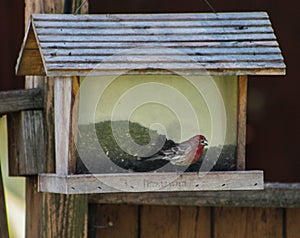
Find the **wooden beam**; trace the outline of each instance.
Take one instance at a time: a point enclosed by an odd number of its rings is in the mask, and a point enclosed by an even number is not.
[[[140,192],[149,192],[153,191],[157,192],[188,191],[208,191],[231,190],[256,190],[263,189],[263,171],[227,171],[225,172],[210,172],[177,174],[175,173],[145,173],[123,174],[103,174],[71,175],[43,174],[39,174],[39,190],[42,192],[46,192],[70,194],[104,193],[125,192],[131,192],[135,193]]]
[[[246,145],[246,116],[247,96],[247,83],[248,81],[247,76],[243,75],[238,77],[238,115],[237,142],[237,170],[245,170]]]
[[[50,238],[55,237],[68,238],[70,237],[83,238],[87,237],[87,196],[83,195],[69,195],[42,193],[37,192],[38,182],[37,176],[27,176],[26,181],[26,237],[35,238]],[[36,87],[38,86],[45,89],[45,105],[42,114],[44,116],[45,134],[45,143],[46,151],[44,156],[47,160],[44,165],[46,169],[46,172],[55,172],[55,155],[54,150],[55,146],[54,137],[54,119],[53,88],[55,78],[43,78],[42,81],[45,85],[41,85],[36,78],[32,78],[26,77],[26,81],[27,87]],[[63,8],[64,0],[58,0],[48,1],[42,0],[25,0],[25,22],[27,23],[30,15],[33,13],[61,13]],[[41,138],[40,136],[35,139]]]
[[[41,89],[27,89],[25,90],[18,90],[4,91],[0,92],[0,115],[3,114],[25,110],[38,110],[43,108],[43,98]]]
[[[76,148],[75,143],[76,137],[73,133],[72,129],[76,126],[77,120],[77,109],[78,105],[75,102],[75,98],[77,93],[79,89],[79,77],[60,77],[54,79],[54,105],[55,113],[54,111],[55,119],[55,143],[56,165],[56,173],[60,175],[64,175],[71,174],[75,173],[76,167]],[[73,111],[75,111],[73,116]]]
[[[116,204],[125,203],[129,204],[166,205],[203,206],[226,206],[249,207],[300,207],[300,184],[268,183],[264,185],[264,190],[242,191],[215,191],[183,192],[171,192],[167,193],[163,192],[137,193],[123,193],[101,194],[94,194],[89,196],[89,203],[106,204]]]
[[[12,113],[9,113],[7,117],[8,139],[9,170],[9,176],[19,176],[34,175],[45,172],[45,164],[46,162],[44,152],[44,132],[42,111],[24,111]]]

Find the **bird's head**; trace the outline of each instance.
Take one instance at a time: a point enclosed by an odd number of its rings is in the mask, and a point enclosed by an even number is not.
[[[196,135],[198,136],[193,137],[197,139],[202,146],[207,146],[208,144],[208,142],[206,138],[204,137],[206,136],[200,135]]]

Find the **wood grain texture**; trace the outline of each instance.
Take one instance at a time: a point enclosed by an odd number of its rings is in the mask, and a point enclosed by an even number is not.
[[[173,173],[144,173],[122,174],[88,174],[70,175],[48,174],[39,174],[39,190],[43,192],[49,192],[69,194],[105,193],[120,192],[153,192],[168,191],[172,192],[177,191],[207,191],[242,190],[263,190],[263,175],[262,171],[225,171],[227,172],[191,173],[187,173],[178,175]]]
[[[199,237],[204,238],[210,238],[211,236],[211,215],[210,213],[211,209],[209,208],[192,206],[182,207],[183,206],[179,207],[180,211],[179,236],[177,237],[182,238],[195,238]]]
[[[179,238],[180,220],[180,211],[179,207],[173,206],[143,206],[141,209],[141,237],[146,238],[151,238],[154,236],[157,238]]]
[[[44,108],[43,112],[44,124],[45,131],[44,129],[45,139],[45,149],[46,163],[45,168],[46,166],[46,171],[50,173],[54,173],[55,171],[55,145],[54,120],[55,122],[54,115],[54,78],[48,77],[45,78],[43,89],[44,88]]]
[[[1,163],[0,164],[0,215],[1,213],[0,220],[0,237],[5,238],[9,238],[8,225],[7,218],[6,207],[6,203],[4,191],[4,187],[2,178]]]
[[[198,209],[197,219],[196,234],[195,238],[211,238],[212,236],[212,235],[211,231],[213,226],[212,222],[213,222],[211,215],[212,211],[212,208],[210,207],[200,207],[196,208]]]
[[[286,211],[286,238],[295,238],[299,237],[300,231],[300,208],[287,208]]]
[[[79,89],[79,78],[75,77],[70,77],[66,78],[60,77],[62,78],[54,78],[54,85],[55,123],[55,133],[56,165],[56,173],[61,175],[65,175],[75,173],[76,167],[76,148],[75,143],[76,137],[77,136],[73,135],[72,128],[76,127],[77,119],[77,115],[78,105],[74,104],[76,95]],[[74,118],[72,116],[75,109]]]
[[[9,170],[10,176],[15,176],[34,175],[45,172],[45,164],[46,162],[44,154],[45,153],[44,140],[43,119],[41,111],[23,111],[21,112],[13,113],[9,114],[7,118],[8,124],[8,142],[9,166]]]
[[[214,238],[220,238],[226,236],[226,237],[237,238],[243,237],[254,238],[258,237],[265,238],[282,238],[283,234],[282,232],[283,218],[283,209],[273,208],[223,208],[214,208]]]
[[[238,118],[237,139],[237,170],[245,170],[246,158],[246,123],[247,123],[246,119],[247,117],[246,113],[247,109],[247,88],[248,80],[247,76],[239,76],[238,79]]]
[[[94,74],[99,75],[117,73],[121,70],[146,69],[159,69],[180,70],[184,73],[198,75],[202,69],[208,70],[212,75],[220,73],[234,75],[259,74],[285,74],[285,66],[270,22],[266,13],[243,13],[193,14],[151,14],[87,15],[32,15],[32,30],[29,29],[29,33],[33,31],[36,36],[37,43],[45,69],[28,68],[27,74],[41,74],[45,73],[49,76],[71,75],[82,76],[95,69]],[[18,64],[17,69],[18,74],[26,73],[22,65],[26,65],[28,52],[24,50],[22,59],[22,52],[19,60],[23,64]],[[25,36],[25,42],[30,40],[32,33]],[[173,51],[166,59],[166,50]],[[210,45],[214,49],[204,48],[203,45]],[[247,54],[248,49],[256,52]],[[179,50],[184,47],[188,49],[184,51]],[[126,51],[120,53],[120,48]],[[153,50],[158,53],[153,56]],[[107,52],[100,51],[101,47]],[[139,51],[146,48],[146,52]],[[35,52],[36,58],[40,56]]]
[[[265,190],[251,191],[223,191],[213,192],[215,191],[207,192],[171,192],[167,193],[163,192],[141,193],[125,193],[103,194],[97,194],[89,195],[89,201],[93,203],[100,203],[105,204],[109,203],[120,204],[118,203],[136,204],[145,205],[143,204],[160,205],[174,205],[197,206],[222,206],[229,207],[233,206],[240,207],[300,207],[300,184],[296,184],[266,183],[264,189]]]
[[[16,73],[18,72],[22,72],[22,75],[45,75],[44,64],[41,55],[39,47],[36,36],[34,32],[33,27],[31,23],[29,23],[27,27],[27,29],[25,33],[25,37],[22,44],[19,56],[17,60],[16,69]],[[39,72],[38,74],[34,74],[31,72]],[[22,55],[24,57],[19,57]]]
[[[95,218],[95,219],[91,220],[92,223],[90,224],[89,237],[110,238],[120,238],[118,237],[127,238],[139,238],[138,231],[138,206],[122,205],[95,205],[93,211],[90,210]]]
[[[30,176],[26,178],[26,237],[34,238],[65,237],[71,237],[78,238],[87,237],[87,197],[79,195],[61,195],[37,192],[37,176]],[[48,159],[45,164],[46,172],[54,172],[55,157],[54,150],[54,141],[53,114],[54,110],[53,105],[53,79],[43,79],[42,81],[44,85],[38,82],[35,78],[27,77],[26,80],[27,87],[40,87],[46,89],[45,98],[46,99],[43,114],[46,127],[45,138],[46,152],[44,156]],[[62,13],[64,0],[47,1],[41,0],[25,0],[25,22],[27,23],[31,13],[38,13],[42,12],[47,13]]]
[[[42,91],[39,89],[29,89],[27,90],[18,90],[4,91],[0,92],[0,114],[6,114],[10,112],[14,112],[23,110],[27,110],[42,109],[43,107],[43,102]]]

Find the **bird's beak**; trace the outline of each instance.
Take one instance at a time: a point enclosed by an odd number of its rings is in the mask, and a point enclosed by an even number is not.
[[[200,145],[207,146],[208,145],[208,141],[204,139],[202,139],[200,143],[202,144]]]

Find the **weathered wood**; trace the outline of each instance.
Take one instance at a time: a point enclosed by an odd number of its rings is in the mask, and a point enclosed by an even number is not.
[[[214,208],[214,232],[213,237],[218,238],[224,237],[224,233],[227,237],[236,238],[245,237],[254,238],[258,237],[265,238],[282,238],[283,236],[282,230],[283,218],[283,210],[275,208]]]
[[[261,26],[263,27],[272,25],[268,19],[259,20],[261,19],[254,20],[250,19],[242,20],[214,20],[216,21],[206,20],[193,21],[185,20],[174,20],[170,18],[168,21],[159,21],[155,20],[149,21],[124,21],[120,20],[112,21],[108,18],[108,21],[92,21],[94,20],[86,21],[80,21],[80,18],[72,21],[61,21],[49,19],[48,21],[39,21],[35,19],[33,14],[33,20],[36,27],[41,28],[62,28],[66,27],[91,28],[122,28],[143,28],[147,31],[147,28],[156,27],[166,28],[173,27],[238,27]]]
[[[175,206],[143,206],[141,209],[141,237],[150,238],[154,236],[154,231],[156,238],[178,238],[178,233],[179,229],[178,224],[180,224],[180,209]]]
[[[173,74],[177,74],[185,76],[204,76],[209,74],[211,76],[224,76],[247,75],[285,75],[285,69],[282,64],[278,64],[262,70],[258,68],[242,68],[238,70],[230,68],[219,70],[209,70],[204,68],[199,70],[200,69],[192,69],[190,70],[179,68],[172,69],[168,68],[161,69],[157,68],[141,68],[125,67],[121,69],[104,70],[91,67],[82,69],[70,69],[54,70],[48,71],[48,75],[56,77],[60,75],[62,76],[66,74],[72,75],[87,76],[114,76],[123,74],[136,75],[159,74],[168,75]]]
[[[225,172],[210,172],[178,174],[170,173],[145,173],[123,174],[115,174],[71,175],[43,174],[39,174],[39,191],[69,194],[101,193],[124,192],[171,191],[195,191],[226,190],[255,190],[263,189],[263,175],[262,171],[227,171]]]
[[[221,42],[216,41],[208,42],[181,42],[179,45],[178,42],[153,42],[148,46],[152,47],[171,47],[176,49],[180,49],[183,47],[191,47],[192,50],[197,50],[197,48],[226,48],[224,49],[231,48],[240,48],[261,47],[265,47],[276,48],[280,50],[278,47],[278,41],[252,41],[245,41],[239,42],[235,41]],[[76,48],[80,49],[113,48],[119,49],[142,48],[146,46],[145,43],[137,42],[39,42],[42,48],[44,53],[44,49],[57,49],[58,51],[62,49],[76,49]]]
[[[150,28],[146,30],[139,28],[133,28],[129,33],[127,29],[122,28],[118,28],[113,31],[111,29],[103,28],[92,29],[88,28],[84,28],[79,31],[74,28],[68,27],[61,29],[53,28],[55,29],[49,28],[40,28],[36,29],[37,35],[63,35],[67,36],[72,35],[79,36],[88,35],[92,36],[103,35],[108,34],[112,36],[115,35],[146,35],[150,34],[159,35],[174,35],[178,34],[182,35],[205,34],[205,35],[212,34],[221,34],[219,33],[228,34],[239,33],[243,34],[248,33],[273,33],[273,30],[271,26],[259,27],[255,26],[253,27],[251,26],[240,31],[238,28],[227,28],[219,27],[207,28],[203,28],[191,27],[182,29],[177,27],[163,28],[155,27],[157,28]]]
[[[247,76],[239,76],[238,79],[238,118],[237,139],[237,170],[245,170],[246,156],[246,121],[247,99],[247,82],[248,84]]]
[[[109,237],[135,238],[139,238],[138,229],[138,206],[124,205],[99,205],[95,206],[93,211],[89,210],[94,214],[95,218],[88,222],[92,222],[89,226],[90,228],[89,233],[89,237],[97,237],[102,238]]]
[[[26,210],[31,212],[26,212],[26,237],[34,238],[67,237],[87,237],[86,229],[87,223],[87,203],[86,196],[80,195],[68,195],[70,196],[55,194],[38,193],[37,188],[37,176],[33,176],[26,179]]]
[[[1,162],[0,165],[0,215],[1,213],[0,220],[0,237],[5,238],[9,238],[8,225],[7,219],[6,206],[4,191],[4,187],[2,177],[1,166]]]
[[[215,55],[239,54],[243,55],[248,54],[252,55],[256,54],[260,55],[279,54],[280,52],[278,48],[272,47],[267,47],[262,46],[258,47],[250,47],[244,48],[234,47],[228,48],[212,47],[208,48],[204,47],[198,47],[194,49],[185,47],[177,47],[177,54],[181,54],[204,55],[204,56]],[[70,54],[72,56],[80,56],[78,55],[87,56],[124,55],[129,55],[128,50],[120,48],[110,46],[109,48],[102,48],[94,46],[98,48],[91,49],[93,48],[86,48],[83,52],[83,50],[77,48],[63,49],[51,49],[45,48],[43,51],[45,56],[66,56]],[[152,50],[140,48],[136,51],[130,51],[130,55],[161,55],[163,50],[165,55],[174,55],[175,50],[175,47],[173,51],[167,50],[156,48],[150,49]]]
[[[129,20],[133,21],[142,20],[151,20],[149,21],[158,20],[169,20],[170,18],[178,20],[208,20],[213,20],[224,19],[231,20],[235,19],[239,20],[244,19],[267,19],[269,15],[265,12],[254,12],[232,13],[221,13],[216,14],[210,13],[201,14],[195,13],[173,14],[119,14],[99,15],[93,16],[95,15],[80,15],[76,16],[72,15],[68,15],[52,14],[49,18],[49,15],[43,15],[39,14],[35,15],[35,19],[40,20],[44,20],[54,19],[58,20],[65,19],[63,20],[73,21],[79,19],[83,21],[87,21],[94,20],[101,21],[109,19],[114,20]]]
[[[299,236],[300,232],[300,208],[289,208],[287,209],[286,210],[286,222],[285,224],[286,238],[296,238]]]
[[[8,125],[8,140],[9,168],[9,172],[10,176],[17,176],[32,175],[45,172],[45,166],[44,168],[46,162],[44,154],[44,144],[43,123],[43,119],[40,111],[24,111],[22,112],[12,113],[8,115],[7,119]]]
[[[170,42],[193,41],[213,41],[217,39],[220,41],[238,41],[249,40],[250,38],[254,40],[276,40],[274,33],[253,35],[247,34],[219,34],[207,35],[202,34],[192,35],[185,35],[181,34],[173,35],[132,35],[130,36],[126,35],[117,38],[119,42],[167,42],[172,41]],[[39,41],[44,42],[96,42],[94,41],[107,42],[116,41],[116,36],[104,35],[91,36],[87,35],[79,36],[75,35],[67,36],[69,35],[60,36],[62,35],[55,36],[57,35],[39,35]]]
[[[87,237],[87,197],[80,195],[61,195],[37,192],[37,177],[35,176],[26,177],[26,237],[34,238],[65,237],[74,237],[78,238]],[[45,88],[45,104],[43,113],[45,120],[45,139],[46,151],[45,156],[48,160],[45,164],[46,172],[54,172],[55,168],[54,140],[53,99],[53,79],[48,78],[44,80],[45,84],[44,86],[38,83],[37,80],[27,77],[26,82],[27,86],[36,86],[38,85]],[[49,1],[39,0],[27,0],[25,3],[25,23],[29,19],[29,15],[34,12],[42,12],[49,13],[62,12],[64,0]],[[32,81],[32,85],[28,85]]]
[[[0,92],[0,114],[6,114],[11,112],[15,112],[23,110],[27,110],[42,109],[43,107],[43,102],[42,91],[39,89],[29,89],[27,90],[20,90],[4,91]]]
[[[127,193],[101,194],[94,194],[89,196],[89,202],[94,203],[112,203],[116,204],[120,203],[135,204],[169,205],[205,206],[226,206],[249,207],[300,207],[300,184],[286,184],[266,183],[264,189],[265,190],[249,191],[211,191],[203,192],[205,191],[195,192],[171,192],[167,193],[163,192],[141,193]]]
[[[55,146],[54,119],[54,78],[48,77],[46,79],[45,77],[44,88],[44,108],[43,113],[45,132],[44,130],[45,138],[45,150],[46,162],[47,164],[45,165],[47,173],[54,173],[55,171]]]
[[[275,54],[261,55],[257,56],[252,54],[245,54],[241,55],[231,54],[203,56],[197,56],[185,55],[179,52],[172,55],[163,55],[164,50],[160,50],[163,51],[158,55],[149,54],[139,55],[133,55],[129,53],[128,54],[114,55],[111,59],[106,56],[101,55],[93,56],[56,56],[55,58],[51,56],[45,56],[45,63],[56,63],[81,64],[85,63],[88,64],[92,63],[96,61],[102,60],[106,63],[113,63],[117,64],[121,63],[146,63],[155,61],[155,62],[159,63],[163,62],[171,64],[176,63],[195,62],[200,63],[204,63],[210,60],[212,61],[227,62],[235,62],[238,60],[242,62],[253,62],[257,61],[274,62],[280,62],[284,58],[279,54]]]
[[[34,75],[30,72],[38,72],[38,74],[33,74],[36,75],[45,75],[44,65],[42,59],[36,37],[31,23],[30,23],[26,31],[24,40],[21,47],[20,54],[24,57],[19,57],[17,61],[16,69],[16,73],[17,71],[23,75]]]
[[[108,75],[112,69],[116,72],[121,70],[144,69],[150,68],[188,71],[193,67],[194,71],[190,71],[189,74],[197,74],[196,69],[202,68],[214,73],[220,72],[228,74],[244,75],[249,74],[285,74],[285,68],[278,44],[267,15],[262,13],[241,14],[225,14],[221,13],[216,15],[204,14],[171,14],[129,15],[100,15],[88,16],[32,15],[32,30],[36,35],[36,43],[41,52],[40,56],[44,65],[44,71],[28,67],[27,74],[45,74],[49,76],[71,75],[82,76],[92,71],[96,75],[102,75],[105,71]],[[120,48],[140,52],[132,47],[147,49],[150,54],[146,53],[141,56],[133,56],[129,53],[116,56],[114,52]],[[189,52],[167,58],[163,47],[188,48]],[[268,49],[264,52],[258,49],[258,52],[245,53],[245,48],[264,45]],[[198,47],[202,47],[206,44],[223,50],[221,54],[216,51],[209,52],[210,48],[206,48],[205,56]],[[153,47],[159,47],[162,51],[156,56],[152,57]],[[225,47],[233,47],[236,51],[232,54],[225,52]],[[109,50],[103,54],[96,54],[98,47]],[[18,75],[26,72],[19,69],[22,65],[17,65]],[[76,52],[66,52],[67,49],[76,49]],[[93,53],[84,49],[97,49]],[[275,54],[271,53],[274,49],[278,50]],[[18,61],[22,61],[22,52]]]
[[[65,175],[75,173],[76,167],[76,152],[75,141],[76,137],[72,134],[72,130],[73,126],[76,126],[76,120],[71,116],[75,106],[75,111],[78,105],[74,105],[75,97],[79,87],[79,83],[78,78],[74,77],[69,77],[67,78],[58,78],[54,79],[54,92],[55,114],[55,133],[56,167],[56,173],[60,175]]]

